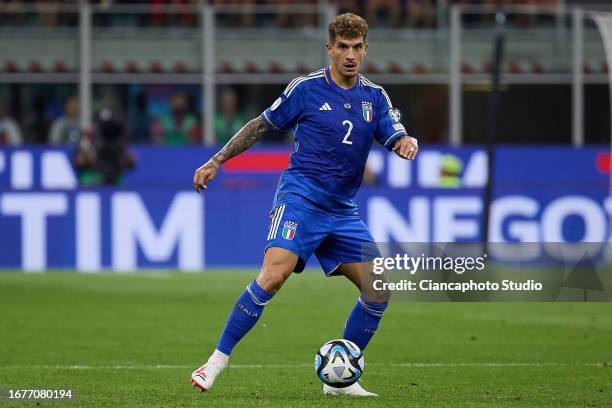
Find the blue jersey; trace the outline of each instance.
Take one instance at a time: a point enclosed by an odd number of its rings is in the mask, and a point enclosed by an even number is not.
[[[283,173],[279,181],[274,206],[289,203],[297,203],[313,209],[339,214],[356,214],[357,208],[353,199],[361,183],[369,151],[374,138],[390,150],[397,138],[407,134],[400,120],[399,110],[393,109],[389,98],[383,88],[374,84],[360,74],[354,86],[349,89],[340,88],[331,78],[328,67],[305,76],[294,79],[275,102],[261,114],[262,119],[273,129],[280,131],[292,130],[295,141],[295,146],[290,158],[290,165]]]

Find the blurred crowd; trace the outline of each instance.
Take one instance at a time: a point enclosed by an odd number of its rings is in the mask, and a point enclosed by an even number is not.
[[[350,11],[364,16],[372,27],[398,27],[427,28],[436,26],[438,5],[445,8],[449,4],[475,4],[494,9],[498,4],[553,7],[561,0],[323,0],[323,2],[335,6],[339,12]],[[98,7],[94,17],[94,25],[99,26],[173,26],[194,27],[198,26],[199,16],[196,6],[200,4],[200,0],[92,0],[88,2]],[[218,22],[224,26],[247,28],[256,26],[287,27],[308,27],[317,25],[317,13],[295,13],[290,10],[294,5],[317,5],[322,0],[204,0],[208,3],[219,6],[238,6],[243,12],[220,13]],[[62,9],[63,5],[76,5],[78,0],[49,0],[45,1],[21,0],[0,0],[0,10],[11,11],[18,11],[24,6],[32,6],[34,11],[27,13],[0,13],[0,25],[17,26],[29,24],[45,27],[74,26],[78,25],[78,15],[74,12],[68,12]],[[113,5],[134,5],[147,3],[149,7],[136,13],[117,13],[112,10]],[[536,10],[519,19],[521,24],[535,24],[538,15]],[[266,5],[274,7],[274,13],[253,13],[254,5]],[[486,19],[490,17],[480,16],[470,20]]]
[[[130,143],[178,145],[197,144],[202,143],[203,128],[200,111],[194,101],[197,90],[191,91],[174,91],[154,108],[146,92],[140,90],[131,100],[127,107],[116,98],[104,96],[96,104],[95,117],[99,116],[100,112],[111,112],[116,126],[115,131],[120,133],[120,137]],[[83,135],[80,128],[79,100],[77,95],[70,94],[62,98],[63,103],[59,108],[56,100],[42,94],[37,94],[30,98],[29,103],[17,103],[12,105],[24,106],[15,118],[11,113],[7,97],[0,96],[0,145],[44,144],[57,145],[75,145]],[[238,106],[238,94],[234,88],[228,87],[221,89],[218,96],[218,107],[213,126],[218,143],[225,143],[245,124],[253,113],[248,114]],[[279,141],[273,138],[269,141]]]
[[[120,133],[122,140],[131,143],[179,145],[183,144],[202,143],[203,127],[201,112],[200,90],[171,89],[162,95],[153,96],[144,90],[131,93],[125,89],[110,97],[98,95],[98,101],[93,101],[93,112],[98,119],[100,112],[111,112],[114,124],[111,128]],[[78,145],[83,137],[79,121],[79,102],[75,86],[65,90],[63,85],[46,85],[51,91],[42,93],[40,85],[17,84],[0,86],[0,145],[42,144],[61,145]],[[371,26],[388,27],[436,27],[438,7],[449,3],[480,4],[494,11],[497,0],[323,0],[337,7],[339,12],[351,11],[365,16]],[[94,24],[102,26],[128,25],[141,26],[175,26],[194,27],[199,24],[197,9],[200,0],[152,0],[138,13],[113,13],[111,7],[143,4],[143,0],[90,0],[99,10],[109,11],[94,13]],[[292,13],[291,6],[298,4],[318,4],[322,0],[206,0],[212,5],[240,7],[243,13],[230,12],[218,15],[220,23],[230,27],[251,27],[265,25],[273,27],[301,27],[317,24],[316,14]],[[27,25],[47,27],[78,25],[78,15],[74,12],[67,12],[64,6],[78,4],[77,0],[49,0],[42,2],[27,0],[0,0],[0,31],[6,27]],[[224,143],[252,117],[259,112],[262,106],[245,105],[245,100],[252,104],[261,103],[255,94],[239,96],[239,87],[226,87],[217,94],[217,108],[213,126],[217,143]],[[555,6],[558,0],[503,0],[503,4],[520,4],[530,6]],[[522,25],[532,25],[537,17],[535,12],[516,17],[515,22]],[[264,15],[252,12],[255,5],[271,5],[274,12]],[[443,130],[435,129],[427,133],[434,141],[443,138]],[[286,141],[285,135],[270,135],[269,142]],[[485,15],[479,14],[468,18],[477,19],[491,18],[491,14]],[[19,90],[6,92],[12,86]],[[433,105],[440,105],[438,97]]]
[[[98,26],[128,25],[141,26],[178,26],[193,27],[197,25],[199,16],[195,7],[200,4],[200,0],[90,0],[90,4],[98,6],[100,11],[109,10],[94,14],[94,24]],[[249,28],[254,26],[295,27],[306,27],[316,25],[317,13],[297,13],[290,11],[293,5],[315,5],[322,2],[318,0],[206,0],[210,4],[220,6],[237,6],[243,9],[241,13],[220,14],[220,23],[228,26]],[[325,0],[324,2],[336,6],[340,12],[349,11],[365,16],[374,26],[383,24],[395,27],[402,25],[413,27],[434,27],[436,0]],[[62,9],[62,5],[77,4],[77,0],[49,0],[45,1],[17,0],[0,0],[0,6],[7,10],[17,11],[24,5],[33,7],[33,13],[0,13],[0,25],[19,25],[33,24],[44,27],[65,26],[75,26],[78,21],[78,14]],[[113,5],[134,5],[148,3],[149,13],[112,13]],[[255,5],[263,5],[272,6],[276,11],[272,14],[261,14],[252,12]]]

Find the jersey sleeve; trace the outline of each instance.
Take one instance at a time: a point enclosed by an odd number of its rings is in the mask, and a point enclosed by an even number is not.
[[[276,99],[274,103],[261,114],[261,118],[273,129],[279,131],[287,131],[295,126],[302,114],[303,110],[303,93],[300,78],[297,78],[291,82],[280,96]]]
[[[390,100],[385,91],[381,89],[378,100],[377,119],[377,124],[375,137],[383,146],[389,150],[393,147],[394,142],[401,137],[408,135],[401,121],[401,112],[397,109],[393,108]]]

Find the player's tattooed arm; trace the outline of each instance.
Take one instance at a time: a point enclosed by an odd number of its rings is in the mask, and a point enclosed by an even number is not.
[[[264,135],[268,132],[269,128],[268,126],[260,116],[251,120],[230,139],[223,149],[211,158],[211,160],[217,161],[220,165],[229,159],[237,155],[251,147],[255,143],[262,139]]]
[[[270,129],[260,116],[251,120],[232,137],[224,147],[207,162],[195,171],[193,180],[194,188],[197,192],[207,188],[207,184],[214,179],[219,168],[224,162],[248,149],[254,144],[263,138],[263,137]]]

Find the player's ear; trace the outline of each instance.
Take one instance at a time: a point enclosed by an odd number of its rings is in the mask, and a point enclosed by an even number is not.
[[[366,41],[364,41],[364,55],[367,54],[368,46],[368,42]]]
[[[327,52],[327,53],[331,60],[333,61],[334,57],[334,48],[333,44],[329,43],[326,44]]]

